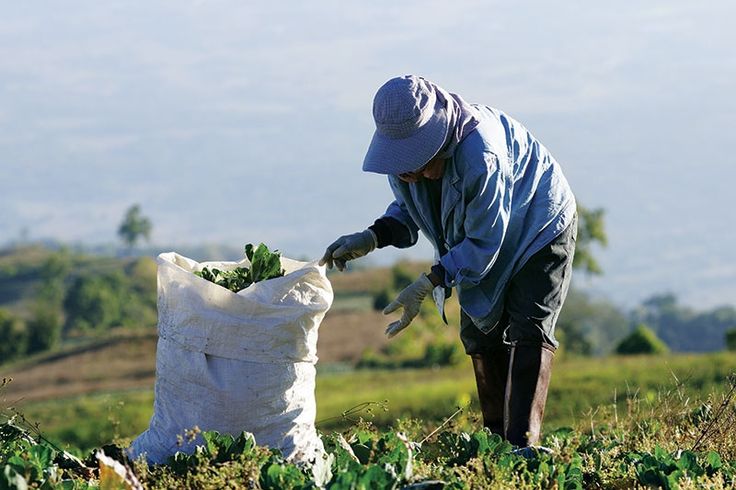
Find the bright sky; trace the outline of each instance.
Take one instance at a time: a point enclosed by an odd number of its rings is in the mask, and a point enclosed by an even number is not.
[[[116,227],[127,206],[138,202],[154,224],[154,243],[165,245],[223,242],[238,247],[247,242],[263,241],[294,256],[317,257],[337,235],[361,230],[381,214],[391,198],[385,178],[361,173],[360,166],[373,129],[370,106],[376,89],[388,78],[407,73],[420,74],[473,101],[501,108],[527,125],[560,161],[581,203],[606,209],[610,246],[599,254],[607,274],[598,280],[578,282],[628,306],[656,292],[671,291],[697,307],[736,302],[736,264],[732,250],[736,237],[732,188],[736,175],[731,131],[736,127],[734,1],[571,2],[373,1],[260,2],[187,0],[153,2],[72,0],[67,2],[10,2],[4,5],[0,22],[0,243],[13,240],[26,228],[31,237],[100,243],[116,241]],[[399,257],[432,258],[427,243],[407,252],[378,251],[372,260],[387,264]]]

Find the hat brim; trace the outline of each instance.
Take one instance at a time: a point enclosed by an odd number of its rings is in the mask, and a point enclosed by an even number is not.
[[[392,139],[375,132],[365,156],[362,167],[363,171],[389,175],[397,175],[418,170],[432,159],[443,146],[447,138],[449,127],[448,117],[445,108],[435,109],[431,119],[409,137],[400,139]]]

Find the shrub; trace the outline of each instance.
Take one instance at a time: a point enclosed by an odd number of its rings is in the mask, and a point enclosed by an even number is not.
[[[15,359],[27,353],[28,337],[24,322],[19,318],[14,316],[7,311],[0,309],[0,364]]]
[[[63,315],[60,309],[52,306],[40,304],[36,306],[33,318],[28,322],[28,353],[32,353],[41,352],[55,347],[60,342],[63,325]]]
[[[392,268],[392,280],[394,289],[398,291],[402,290],[408,286],[416,280],[416,275],[413,275],[410,269],[406,265],[399,263]]]
[[[63,308],[66,315],[65,330],[87,331],[91,330],[102,331],[115,327],[150,327],[156,324],[156,262],[145,256],[130,263],[123,268],[102,273],[96,272],[89,272],[76,277],[66,293],[63,303]]]
[[[421,365],[422,367],[445,366],[452,366],[460,364],[464,358],[464,352],[459,343],[439,340],[428,343],[425,349],[425,353]]]
[[[377,311],[381,311],[392,301],[395,294],[390,288],[384,288],[375,295],[373,299],[373,309]]]
[[[634,331],[621,341],[616,348],[616,352],[623,355],[634,354],[661,354],[669,352],[669,349],[665,343],[659,339],[653,330],[643,324],[639,324]]]
[[[136,293],[144,297],[154,307],[156,306],[157,286],[157,265],[155,260],[150,257],[140,257],[125,267],[125,274],[129,277],[132,290]]]
[[[102,330],[120,324],[121,316],[121,290],[125,279],[120,272],[104,275],[86,275],[77,278],[69,290],[64,303],[64,307],[67,313],[67,326],[72,329],[87,330]]]
[[[733,328],[726,331],[725,338],[727,350],[732,351],[736,351],[736,328]]]

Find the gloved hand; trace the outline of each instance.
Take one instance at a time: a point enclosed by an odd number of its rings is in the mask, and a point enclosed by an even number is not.
[[[419,312],[421,303],[425,298],[434,288],[432,282],[426,274],[422,274],[417,280],[400,292],[396,299],[383,310],[383,314],[389,314],[395,311],[400,307],[404,309],[401,319],[392,323],[387,327],[386,332],[389,338],[393,337],[409,325]]]
[[[377,247],[377,237],[371,229],[367,229],[362,232],[341,236],[327,248],[325,254],[319,262],[320,265],[326,265],[330,269],[335,266],[342,272],[345,268],[347,260],[353,260],[366,255],[372,251]]]

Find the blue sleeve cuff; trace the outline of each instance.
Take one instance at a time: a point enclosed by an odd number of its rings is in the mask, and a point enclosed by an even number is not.
[[[440,286],[447,287],[446,278],[446,271],[444,267],[443,267],[441,263],[437,263],[431,267],[431,272],[440,279],[441,283]]]
[[[410,230],[398,220],[394,218],[384,216],[376,220],[373,225],[368,228],[375,233],[377,240],[377,248],[382,248],[391,245],[401,248],[408,246],[412,244],[412,238]]]

